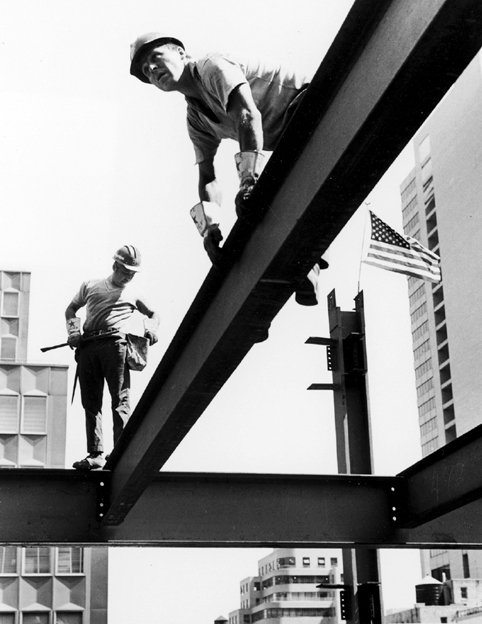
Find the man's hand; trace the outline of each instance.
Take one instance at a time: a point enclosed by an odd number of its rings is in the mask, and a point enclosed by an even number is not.
[[[241,186],[235,198],[235,206],[237,217],[249,223],[249,222],[253,221],[252,214],[250,216],[250,212],[247,207],[247,203],[251,195],[255,185],[254,181],[251,183],[247,183]]]
[[[150,330],[145,330],[144,337],[148,339],[149,341],[149,346],[151,346],[157,343],[158,339],[157,334]]]
[[[72,349],[77,348],[80,346],[81,339],[81,335],[80,333],[76,333],[74,334],[70,334],[68,337],[67,342],[68,344]]]
[[[206,251],[213,265],[217,266],[221,262],[222,256],[222,251],[219,246],[219,243],[224,239],[218,225],[213,225],[208,228],[205,233],[203,237],[203,244]]]

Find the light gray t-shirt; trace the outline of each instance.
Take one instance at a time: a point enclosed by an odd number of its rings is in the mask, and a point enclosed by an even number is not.
[[[251,89],[254,101],[262,116],[264,143],[263,148],[272,152],[285,127],[284,123],[288,107],[309,82],[305,76],[277,65],[251,60],[240,61],[231,56],[218,53],[211,53],[195,61],[189,61],[189,67],[203,101],[186,96],[188,105],[187,114],[188,131],[195,150],[196,164],[214,156],[221,141],[226,138],[238,139],[236,128],[226,111],[230,95],[234,88],[242,84],[248,83]]]
[[[86,318],[83,328],[84,332],[112,329],[125,333],[129,333],[129,320],[136,309],[149,316],[152,310],[149,304],[135,286],[130,282],[124,287],[115,286],[111,276],[104,279],[94,279],[83,282],[78,292],[74,297],[71,304],[76,310],[86,305]]]

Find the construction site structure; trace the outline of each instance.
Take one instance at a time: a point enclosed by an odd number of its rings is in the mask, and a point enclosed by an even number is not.
[[[295,291],[317,259],[323,254],[482,46],[482,3],[478,0],[356,0],[250,197],[260,219],[256,224],[236,223],[224,244],[225,264],[209,272],[131,417],[104,470],[83,475],[73,471],[24,469],[0,471],[4,512],[0,529],[0,542],[10,544],[115,545],[343,548],[347,621],[377,623],[381,618],[377,548],[482,548],[482,526],[473,520],[482,514],[480,460],[482,445],[481,424],[395,476],[372,475],[369,442],[369,421],[363,407],[363,371],[357,354],[364,343],[361,329],[351,330],[328,338],[336,341],[350,373],[345,397],[355,408],[346,412],[347,430],[337,429],[338,475],[202,474],[161,472],[163,466],[256,342]],[[342,392],[339,413],[346,409]],[[39,507],[46,511],[37,523]],[[297,503],[282,507],[287,499]]]

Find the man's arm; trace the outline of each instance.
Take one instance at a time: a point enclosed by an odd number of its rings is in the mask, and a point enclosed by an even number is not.
[[[227,112],[229,116],[235,124],[237,130],[239,145],[241,151],[261,151],[263,148],[263,140],[262,117],[260,112],[256,106],[249,84],[244,83],[237,86],[231,93],[228,101]]]
[[[220,207],[222,203],[222,193],[221,188],[216,178],[214,166],[214,158],[209,158],[199,163],[199,182],[198,189],[200,201],[208,201],[216,203]]]

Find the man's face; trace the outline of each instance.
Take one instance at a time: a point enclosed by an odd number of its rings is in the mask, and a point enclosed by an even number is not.
[[[180,47],[173,48],[167,45],[163,45],[151,49],[147,52],[142,61],[141,66],[142,71],[152,84],[161,90],[167,92],[177,90],[177,86],[185,68],[185,51]]]
[[[129,270],[122,265],[116,262],[114,265],[114,268],[112,280],[115,286],[119,287],[123,287],[133,279],[135,272]]]

